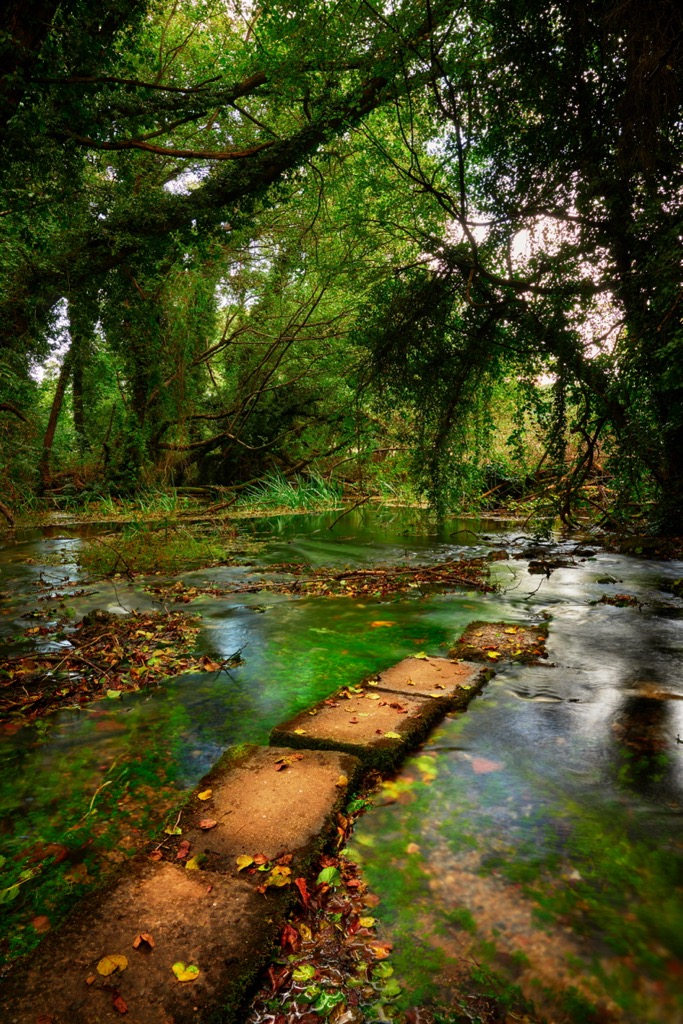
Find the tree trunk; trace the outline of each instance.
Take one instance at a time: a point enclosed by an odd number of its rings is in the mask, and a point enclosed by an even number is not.
[[[43,447],[39,463],[40,488],[43,492],[50,487],[52,479],[50,464],[51,455],[54,439],[67,385],[72,372],[72,349],[70,348],[65,355],[59,375],[48,422],[43,441]]]
[[[91,447],[86,430],[83,391],[84,368],[87,362],[91,345],[92,331],[92,319],[86,306],[72,296],[69,300],[69,316],[71,343],[73,416],[73,422],[80,454],[83,456]]]

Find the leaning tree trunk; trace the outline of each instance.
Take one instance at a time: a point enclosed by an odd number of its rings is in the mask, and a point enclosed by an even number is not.
[[[43,447],[39,463],[40,487],[42,492],[48,489],[52,481],[52,476],[50,463],[55,434],[67,386],[72,370],[72,349],[70,348],[65,355],[59,375],[47,426],[43,441]]]
[[[71,344],[73,420],[79,451],[82,457],[90,448],[90,442],[87,435],[83,391],[84,371],[89,355],[93,330],[93,322],[92,313],[81,299],[69,298],[69,325]]]

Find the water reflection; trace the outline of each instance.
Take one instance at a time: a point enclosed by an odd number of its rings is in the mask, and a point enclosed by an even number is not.
[[[245,663],[234,671],[181,676],[153,694],[127,696],[114,708],[98,705],[89,712],[68,712],[0,739],[2,853],[17,856],[77,829],[74,845],[89,844],[86,863],[94,874],[98,854],[109,856],[131,847],[228,746],[245,741],[264,742],[272,725],[344,684],[381,669],[418,649],[441,654],[471,619],[526,623],[550,616],[549,666],[504,668],[465,715],[445,721],[422,752],[434,769],[411,761],[357,831],[357,844],[393,938],[406,983],[425,986],[426,963],[447,999],[465,957],[490,955],[493,968],[509,971],[542,1001],[539,986],[573,982],[582,1000],[609,998],[629,1021],[675,1021],[679,1012],[665,974],[682,951],[678,949],[683,795],[683,701],[680,675],[682,602],[663,590],[683,568],[603,553],[546,577],[528,576],[523,560],[494,563],[500,594],[406,595],[384,602],[262,594],[200,599],[190,607],[203,615],[202,649],[218,662],[241,648]],[[419,515],[361,510],[328,529],[334,517],[282,517],[252,525],[254,535],[267,542],[264,561],[358,566],[395,560],[432,561],[483,552],[494,524],[451,522],[433,530]],[[78,537],[44,539],[34,536],[0,551],[5,614],[0,626],[7,636],[23,626],[35,597],[44,553],[79,543]],[[79,616],[89,607],[151,601],[125,584],[73,600]],[[215,580],[223,587],[252,570],[232,567],[185,575],[187,583]],[[591,603],[616,593],[630,593],[642,603],[642,610]],[[26,916],[44,912],[51,893],[36,883],[34,903],[27,897]],[[510,542],[504,527],[498,527],[498,542]],[[62,570],[77,581],[75,565]],[[550,1019],[566,1020],[554,1006]]]

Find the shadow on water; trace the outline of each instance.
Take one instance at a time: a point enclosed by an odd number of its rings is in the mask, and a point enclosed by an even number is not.
[[[384,785],[374,808],[359,822],[352,845],[381,901],[378,914],[395,946],[394,962],[408,1003],[439,999],[453,1004],[474,973],[501,998],[516,985],[553,1021],[681,1022],[683,782],[683,712],[681,604],[663,589],[683,572],[682,565],[602,554],[545,577],[527,575],[525,561],[495,562],[499,594],[405,595],[389,600],[249,594],[199,598],[190,608],[204,616],[200,647],[217,661],[242,648],[245,663],[233,671],[180,676],[152,694],[127,696],[112,709],[103,701],[86,712],[67,711],[0,739],[2,875],[13,865],[33,873],[19,887],[21,925],[4,938],[6,953],[22,950],[37,940],[36,920],[55,920],[105,866],[125,858],[229,745],[265,741],[273,724],[338,688],[420,650],[440,655],[472,619],[527,623],[550,617],[549,666],[503,668],[465,715],[448,718],[395,778]],[[435,528],[417,512],[359,510],[328,529],[336,515],[275,517],[248,527],[266,546],[259,564],[303,562],[315,565],[363,565],[395,561],[424,562],[483,553],[491,540],[502,545],[514,537],[496,523],[451,522]],[[4,614],[0,627],[7,638],[26,626],[46,552],[78,546],[79,535],[31,538],[0,552]],[[102,604],[114,609],[151,601],[131,588],[94,585],[98,592],[73,600],[75,614]],[[233,567],[184,575],[187,582],[239,580],[250,569]],[[635,596],[642,608],[593,603],[619,592]],[[78,578],[77,567],[65,564],[58,572]]]

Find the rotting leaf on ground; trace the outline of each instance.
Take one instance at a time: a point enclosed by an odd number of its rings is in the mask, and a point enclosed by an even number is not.
[[[118,954],[111,954],[103,957],[98,963],[96,969],[100,975],[106,977],[118,971],[124,971],[128,966],[128,959],[124,955]]]
[[[180,982],[189,982],[194,981],[199,977],[200,971],[199,967],[194,965],[186,965],[183,961],[178,961],[172,965],[172,970],[176,978]]]

